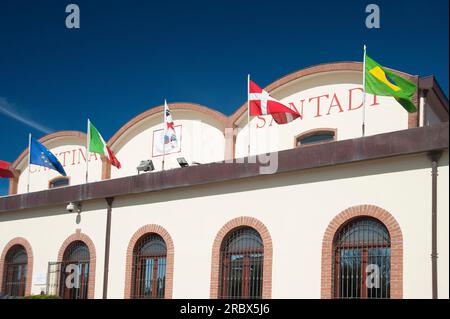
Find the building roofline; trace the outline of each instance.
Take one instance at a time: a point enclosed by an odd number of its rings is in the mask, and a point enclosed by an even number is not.
[[[362,62],[352,61],[342,61],[319,64],[310,66],[281,77],[271,83],[264,88],[266,91],[270,92],[290,82],[305,76],[322,73],[336,71],[362,71]],[[186,102],[169,103],[168,105],[173,110],[193,110],[204,114],[219,122],[225,127],[234,127],[235,122],[246,112],[247,103],[242,104],[233,114],[228,117],[222,113],[209,107],[194,103]],[[130,129],[141,121],[162,111],[164,107],[162,104],[151,108],[139,114],[130,120],[121,127],[116,132],[109,140],[107,144],[114,149],[114,144]],[[433,76],[419,77],[419,88],[424,88],[433,89],[446,112],[448,115],[448,99]],[[69,136],[78,136],[85,138],[85,133],[77,131],[60,131],[44,136],[39,140],[44,143],[54,138]],[[12,168],[16,169],[18,165],[29,152],[26,148],[12,164]],[[416,82],[418,81],[418,77],[392,69],[389,70]]]
[[[338,71],[351,71],[362,72],[363,66],[363,62],[353,61],[341,61],[339,62],[332,62],[319,64],[307,67],[303,69],[293,72],[278,79],[274,81],[265,87],[264,86],[264,90],[270,93],[272,91],[280,87],[285,85],[290,82],[306,76],[322,73]],[[228,126],[232,127],[236,122],[246,111],[247,107],[247,103],[243,103],[229,118]],[[411,75],[407,73],[396,70],[390,68],[386,68],[412,81],[417,82],[417,76]]]
[[[4,197],[0,198],[0,213],[4,212],[35,208],[68,203],[134,194],[144,193],[223,182],[268,175],[260,173],[258,164],[248,163],[247,158],[242,164],[237,159],[232,163],[214,163],[143,174],[97,182]],[[432,126],[422,127],[352,139],[333,142],[278,152],[278,169],[276,174],[378,159],[421,153],[437,150],[446,150],[449,146],[449,122]]]
[[[174,103],[167,103],[171,111],[176,110],[189,110],[198,112],[206,115],[214,119],[225,126],[227,122],[227,116],[218,111],[208,107],[199,104],[187,102],[178,102]],[[108,145],[112,148],[122,135],[124,135],[127,131],[140,122],[158,113],[162,113],[164,109],[164,105],[160,105],[149,109],[141,113],[133,118],[122,126],[108,141]]]
[[[53,140],[54,139],[65,137],[77,137],[81,139],[86,140],[86,134],[82,132],[78,131],[57,131],[44,136],[39,139],[38,141],[44,144],[49,141]],[[11,165],[12,169],[17,169],[17,167],[21,162],[28,154],[29,148],[28,150],[28,146]]]

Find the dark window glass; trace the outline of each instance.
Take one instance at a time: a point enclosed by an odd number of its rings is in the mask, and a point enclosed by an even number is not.
[[[51,181],[49,186],[51,187],[49,188],[55,188],[64,186],[68,186],[69,184],[69,178],[61,177],[63,178],[58,178]]]
[[[326,131],[322,132],[318,132],[314,134],[310,135],[304,137],[300,136],[297,139],[297,146],[303,145],[307,145],[317,143],[330,142],[334,140],[335,136],[335,132],[333,131]]]
[[[162,237],[156,234],[147,234],[136,243],[133,253],[133,265],[132,288],[132,298],[164,298],[165,294],[166,265],[167,259],[167,247]]]
[[[10,248],[6,256],[5,260],[2,290],[3,293],[10,296],[24,296],[25,292],[27,276],[27,266],[28,257],[26,251],[22,245],[16,245]]]
[[[90,255],[89,250],[85,243],[81,241],[73,241],[66,249],[63,256],[63,260],[61,264],[60,296],[66,299],[87,299],[88,295],[89,274],[90,260]]]
[[[220,256],[221,275],[220,284],[220,298],[241,298],[256,299],[262,297],[264,248],[262,240],[258,232],[252,228],[248,227],[242,227],[230,233],[223,241]]]
[[[334,242],[334,275],[335,297],[340,298],[390,298],[390,237],[388,231],[384,225],[377,220],[370,218],[358,218],[344,225],[336,235]]]

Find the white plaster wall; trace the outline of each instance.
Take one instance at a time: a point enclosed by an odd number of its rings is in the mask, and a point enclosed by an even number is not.
[[[208,298],[210,286],[211,250],[214,238],[221,227],[231,219],[241,216],[252,216],[264,223],[270,232],[273,243],[273,298],[319,298],[321,277],[321,249],[323,234],[332,218],[348,207],[363,204],[376,205],[390,212],[398,222],[402,230],[404,243],[404,298],[431,298],[431,175],[430,163],[425,154],[415,155],[297,172],[160,192],[125,196],[116,198],[113,205],[109,286],[108,297],[113,298],[122,298],[124,293],[126,250],[131,236],[144,224],[158,224],[168,230],[174,242],[175,253],[173,298]],[[97,263],[95,297],[100,298],[102,291],[106,203],[102,200],[84,203],[81,224],[76,224],[76,214],[67,214],[63,206],[0,214],[0,251],[11,238],[20,236],[26,238],[32,246],[35,259],[33,273],[46,272],[48,262],[56,260],[58,251],[64,240],[79,228],[92,239],[96,247]],[[440,160],[439,188],[439,290],[442,297],[448,297],[448,244],[449,240],[448,217],[449,204],[448,195],[448,153]],[[33,286],[33,293],[39,293],[41,287]]]
[[[192,162],[207,163],[224,160],[225,148],[225,141],[223,130],[219,123],[214,123],[202,113],[184,110],[172,110],[172,115],[175,126],[182,125],[181,136],[177,136],[179,143],[181,143],[181,151],[177,153],[167,154],[165,157],[165,169],[179,168],[177,158],[184,157],[190,165]],[[152,156],[153,144],[153,132],[164,128],[162,114],[161,114],[145,119],[131,129],[122,137],[117,146],[113,149],[122,165],[121,169],[112,168],[111,173],[111,178],[123,177],[137,174],[136,168],[141,160],[152,159],[156,171],[162,170],[162,156]]]
[[[308,172],[289,174],[192,188],[119,198],[114,202],[112,235],[111,268],[110,297],[121,298],[124,290],[125,258],[128,241],[137,229],[146,224],[158,224],[167,229],[174,241],[175,253],[173,298],[209,298],[209,293],[212,243],[219,229],[228,221],[238,216],[252,216],[263,222],[270,231],[274,245],[273,266],[273,298],[320,298],[321,247],[324,231],[334,216],[350,206],[362,204],[376,205],[388,210],[396,219],[402,228],[404,243],[404,298],[431,298],[431,265],[429,256],[431,251],[430,194],[431,179],[428,159],[423,155],[413,157],[390,159],[333,168],[314,169]],[[448,197],[441,196],[438,209],[443,212],[448,211]],[[442,230],[440,242],[443,247],[448,244],[448,226]],[[440,270],[448,272],[448,257],[440,258]],[[448,281],[440,280],[441,289],[448,291]],[[285,198],[283,206],[279,206],[279,198]],[[448,165],[448,160],[442,165]]]
[[[353,71],[333,71],[304,77],[291,82],[271,92],[272,96],[287,105],[292,102],[299,111],[303,101],[303,119],[299,118],[289,124],[277,125],[274,121],[270,127],[272,116],[264,116],[265,121],[256,117],[251,117],[250,126],[250,134],[251,154],[257,154],[294,148],[294,137],[311,129],[322,128],[332,128],[337,129],[337,140],[341,140],[362,137],[362,129],[363,110],[361,106],[363,97],[362,90],[362,73]],[[376,97],[366,94],[366,136],[400,130],[408,128],[408,113],[391,97]],[[246,156],[249,142],[247,122],[247,114],[237,123],[241,129],[237,136],[236,147],[236,157]],[[309,100],[320,95],[329,95],[321,99],[320,106],[320,116],[317,116],[317,99]],[[343,112],[336,106],[330,108],[331,104],[337,105],[338,100]],[[352,110],[350,110],[350,89],[352,101]],[[333,101],[334,93],[337,99]]]
[[[78,229],[83,233],[89,236],[95,245],[96,257],[95,298],[102,298],[104,254],[106,219],[106,202],[102,200],[83,202],[83,211],[81,212],[79,220],[77,220],[77,213],[67,213],[64,205],[32,210],[26,210],[18,212],[10,212],[0,214],[0,251],[2,251],[6,244],[12,239],[16,237],[24,237],[30,244],[33,251],[33,275],[32,294],[39,294],[43,289],[45,292],[45,285],[37,285],[34,279],[40,274],[46,276],[48,268],[48,263],[57,261],[58,253],[64,241]]]
[[[449,298],[449,244],[450,240],[449,233],[449,165],[448,167],[449,159],[449,153],[445,152],[439,162],[438,173],[438,190],[437,194],[438,200],[438,209],[437,214],[438,226],[437,230],[438,242],[438,293],[439,298]]]
[[[58,159],[63,166],[67,175],[70,179],[70,185],[82,184],[86,182],[86,161],[84,156],[86,156],[86,146],[85,142],[81,143],[79,139],[68,137],[53,140],[43,143]],[[49,181],[56,177],[62,176],[59,172],[38,166],[32,164],[30,178],[30,192],[49,189]],[[102,171],[102,163],[100,155],[91,152],[89,159],[89,182],[101,181]],[[18,167],[21,171],[18,183],[18,193],[26,193],[28,181],[28,154],[23,160]],[[83,154],[81,156],[80,149]]]

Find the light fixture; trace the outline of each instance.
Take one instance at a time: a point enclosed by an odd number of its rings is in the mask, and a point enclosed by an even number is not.
[[[178,164],[179,162],[180,167],[185,167],[189,166],[189,165],[185,158],[183,157],[179,157],[181,158],[177,158]]]
[[[154,170],[154,166],[152,160],[144,160],[140,162],[140,163],[137,167],[138,175],[141,171],[145,172],[152,171]]]

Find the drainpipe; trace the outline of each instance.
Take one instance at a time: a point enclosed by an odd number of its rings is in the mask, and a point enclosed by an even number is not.
[[[427,125],[426,123],[425,112],[425,108],[427,101],[427,96],[428,90],[426,89],[422,89],[420,92],[419,112],[419,127],[422,127]]]
[[[108,280],[109,266],[110,244],[111,222],[112,206],[113,200],[114,202],[114,197],[108,197],[107,199],[106,197],[107,207],[107,218],[106,225],[105,246],[104,268],[103,290],[103,299],[107,299]]]
[[[437,260],[438,256],[437,247],[437,186],[438,166],[438,162],[442,154],[442,151],[433,151],[428,153],[428,156],[431,161],[432,167],[432,212],[432,249],[431,255],[432,269],[432,298],[437,300],[438,296],[438,277]]]

